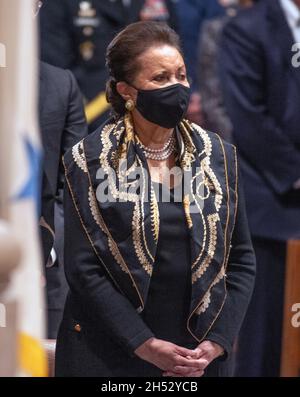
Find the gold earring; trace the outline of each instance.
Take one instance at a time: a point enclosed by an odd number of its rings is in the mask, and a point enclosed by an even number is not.
[[[127,100],[125,104],[125,108],[130,112],[134,110],[135,106],[134,101],[132,99],[128,99],[130,100]]]

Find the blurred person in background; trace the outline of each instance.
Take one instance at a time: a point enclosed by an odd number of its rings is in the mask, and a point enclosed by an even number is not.
[[[202,30],[203,23],[207,20],[220,16],[222,16],[226,13],[224,7],[219,0],[179,0],[177,3],[177,9],[179,21],[180,36],[183,44],[183,48],[186,59],[188,75],[192,90],[196,91],[198,88],[197,71],[196,66],[198,45]]]
[[[83,100],[75,79],[71,72],[63,70],[41,62],[40,67],[40,77],[39,116],[44,155],[43,163],[42,196],[41,218],[40,222],[44,260],[46,267],[46,281],[48,324],[48,339],[56,339],[59,325],[62,317],[64,304],[68,289],[64,274],[63,257],[64,234],[63,229],[63,208],[62,204],[64,184],[64,172],[62,164],[62,155],[77,142],[87,135],[87,126],[83,106]]]
[[[199,90],[197,70],[198,48],[202,30],[202,26],[205,21],[226,14],[223,6],[219,0],[179,0],[177,3],[177,8],[179,23],[179,29],[185,55],[189,79],[192,91],[190,102],[187,114],[188,119],[198,124],[202,125],[203,121],[202,106],[202,99]]]
[[[220,3],[224,6],[226,11],[225,15],[205,21],[203,25],[198,47],[199,54],[197,58],[198,60],[197,70],[199,87],[201,93],[203,117],[203,126],[210,131],[214,131],[227,141],[231,141],[232,137],[232,124],[225,109],[222,91],[220,84],[218,62],[219,44],[221,37],[223,28],[230,19],[237,14],[239,7],[247,7],[253,4],[253,0],[220,0]]]
[[[41,53],[41,59],[50,64],[66,69],[70,69],[74,74],[85,99],[86,105],[86,114],[90,132],[99,126],[108,117],[110,110],[105,98],[105,83],[108,76],[105,67],[105,49],[116,33],[132,22],[140,20],[157,20],[167,22],[176,30],[177,26],[177,18],[174,6],[175,0],[93,0],[89,1],[73,0],[46,0],[40,15]]]
[[[87,126],[83,106],[83,100],[75,79],[71,72],[54,67],[43,62],[39,62],[39,121],[44,155],[41,192],[41,212],[40,225],[42,245],[42,251],[46,268],[45,268],[47,303],[47,338],[56,339],[59,325],[62,317],[64,304],[68,288],[65,278],[63,263],[64,228],[62,203],[64,184],[64,172],[62,162],[62,155],[71,147],[87,135]],[[36,1],[33,14],[36,18],[43,4],[43,1]]]
[[[226,108],[233,124],[233,135],[240,154],[241,168],[244,179],[245,195],[249,220],[257,261],[257,275],[254,293],[240,336],[238,351],[237,376],[279,376],[280,368],[286,250],[286,240],[300,238],[300,111],[300,66],[292,60],[296,55],[292,50],[293,44],[300,41],[300,0],[261,0],[251,8],[242,11],[225,26],[221,42],[220,55],[221,79],[224,91]]]

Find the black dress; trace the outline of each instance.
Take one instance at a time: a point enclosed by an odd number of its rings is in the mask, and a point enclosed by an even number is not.
[[[142,315],[146,323],[152,330],[156,337],[186,347],[190,344],[191,337],[187,330],[187,321],[191,296],[191,269],[190,246],[190,239],[183,206],[182,200],[177,202],[177,190],[170,189],[159,183],[154,183],[154,187],[158,202],[160,218],[160,231],[154,268],[147,300],[144,311]],[[162,201],[168,198],[169,193],[169,202]]]

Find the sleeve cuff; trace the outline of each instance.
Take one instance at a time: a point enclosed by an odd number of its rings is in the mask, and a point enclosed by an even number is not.
[[[228,341],[218,335],[210,334],[204,339],[215,343],[216,343],[221,346],[224,350],[224,354],[222,356],[218,357],[220,361],[225,361],[228,357],[232,350],[232,346]]]
[[[136,349],[149,339],[154,337],[154,335],[149,329],[145,329],[145,330],[141,332],[133,338],[127,343],[126,348],[132,358],[133,357],[135,356],[135,353],[134,353]]]

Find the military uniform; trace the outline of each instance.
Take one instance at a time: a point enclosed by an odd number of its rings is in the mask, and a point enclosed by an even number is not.
[[[143,19],[157,19],[166,21],[177,30],[175,7],[176,0],[159,1],[155,0],[93,0],[89,1],[69,0],[52,0],[46,2],[40,13],[41,55],[42,60],[56,66],[72,70],[84,95],[86,103],[86,114],[90,131],[96,128],[107,116],[109,108],[105,98],[105,84],[108,76],[105,66],[105,54],[107,46],[115,35],[128,24]]]

